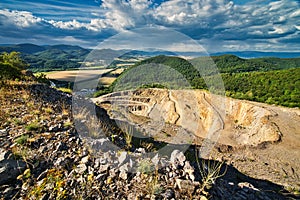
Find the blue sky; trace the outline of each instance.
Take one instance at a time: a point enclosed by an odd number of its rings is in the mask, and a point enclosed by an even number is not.
[[[28,43],[41,44],[69,44],[92,48],[101,42],[119,33],[130,30],[157,25],[175,30],[185,34],[200,44],[209,52],[234,51],[295,51],[300,52],[300,0],[282,0],[278,1],[262,0],[235,0],[231,1],[227,0],[137,0],[69,0],[64,1],[56,0],[1,0],[0,7],[0,44]]]

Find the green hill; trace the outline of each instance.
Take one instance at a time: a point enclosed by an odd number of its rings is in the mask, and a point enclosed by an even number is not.
[[[240,99],[244,99],[292,107],[300,107],[300,69],[298,64],[293,65],[287,63],[297,63],[298,59],[276,59],[272,60],[272,58],[246,60],[232,55],[212,57],[221,72],[221,76],[223,81],[227,96]],[[211,66],[211,60],[206,57],[198,58],[191,61],[194,65],[184,59],[170,56],[157,56],[145,60],[138,63],[124,72],[110,87],[100,90],[96,95],[100,95],[117,90],[128,89],[133,89],[137,87],[164,87],[174,89],[191,88],[200,89],[208,89],[206,83],[212,83],[216,80],[215,71],[208,69],[201,69],[201,73],[194,67]],[[182,84],[182,80],[187,81],[189,84]],[[205,75],[205,82],[203,78]]]
[[[272,57],[267,58],[247,59],[243,59],[233,55],[223,55],[219,56],[212,56],[211,58],[215,63],[221,73],[238,73],[242,72],[261,71],[279,70],[283,69],[296,68],[300,67],[300,58],[285,58],[287,59],[279,58],[270,58]],[[205,57],[201,57],[190,60],[194,64],[201,62],[200,63],[206,62],[204,61],[208,59]]]
[[[80,67],[80,62],[84,61],[85,57],[89,54],[90,50],[82,48],[78,46],[66,45],[40,46],[31,44],[17,44],[19,45],[4,46],[0,48],[0,52],[11,52],[15,51],[21,53],[21,57],[30,65],[29,69],[35,72],[40,71],[63,70],[69,69],[76,68]]]

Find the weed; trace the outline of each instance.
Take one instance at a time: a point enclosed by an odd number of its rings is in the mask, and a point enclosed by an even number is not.
[[[152,160],[147,159],[143,159],[145,160],[142,160],[139,164],[137,169],[140,173],[149,175],[150,174],[155,170],[155,166],[154,165],[151,161]]]
[[[64,126],[63,124],[64,128],[69,128],[74,124],[70,121],[68,121],[64,122]]]
[[[33,110],[29,113],[35,115],[40,115],[41,114],[40,110]]]
[[[17,125],[22,125],[22,120],[18,118],[14,118],[13,121],[14,124]]]
[[[127,147],[131,148],[132,144],[131,145],[133,134],[133,128],[130,124],[124,123],[123,122],[120,126],[120,127],[123,131],[125,140],[127,145]]]
[[[69,115],[69,110],[67,106],[65,104],[63,100],[62,107],[62,115],[67,116]]]
[[[25,101],[27,101],[30,97],[31,96],[27,93],[26,93],[22,95],[22,99]]]
[[[160,194],[163,190],[163,189],[159,183],[158,176],[158,171],[156,170],[155,174],[150,177],[148,182],[147,182],[146,186],[148,193],[150,196],[155,195],[156,195]]]
[[[48,113],[46,114],[50,114],[54,113],[54,110],[50,107],[46,107],[48,108],[43,108],[44,112]]]
[[[28,131],[37,131],[40,127],[40,126],[37,122],[33,122],[29,124],[24,128]]]
[[[226,170],[222,173],[221,174],[221,170],[223,163],[224,162],[219,162],[212,160],[204,161],[206,160],[199,161],[198,156],[196,156],[196,159],[198,167],[202,180],[202,184],[199,191],[205,195],[208,193],[204,190],[209,190],[213,185],[217,179],[225,175],[226,171]]]
[[[139,164],[137,169],[142,175],[141,187],[137,187],[137,189],[143,191],[141,192],[145,193],[151,197],[154,195],[160,194],[163,190],[163,188],[159,182],[158,176],[158,170],[155,166],[151,161],[150,159],[143,159]]]
[[[34,155],[31,149],[25,146],[17,145],[12,148],[12,152],[16,160],[20,159],[24,160],[27,164],[30,164],[30,161],[33,155]]]
[[[19,137],[15,139],[15,142],[20,145],[22,145],[26,143],[28,139],[29,136],[27,135],[23,135],[19,136]]]
[[[57,88],[57,90],[61,91],[68,94],[72,94],[72,89],[68,88],[66,88],[60,87],[62,88]]]
[[[29,196],[27,197],[33,197],[37,199],[41,198],[46,187],[47,185],[47,187],[51,186],[52,188],[52,194],[49,196],[55,196],[57,200],[58,199],[65,199],[66,197],[66,190],[64,190],[64,187],[66,182],[63,178],[63,172],[57,169],[50,169],[47,174],[47,177],[43,179],[42,183],[37,184],[32,187],[28,194]]]
[[[26,105],[26,107],[30,108],[34,108],[35,107],[33,102],[27,102]]]

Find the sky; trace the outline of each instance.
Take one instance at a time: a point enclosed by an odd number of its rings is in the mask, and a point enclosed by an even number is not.
[[[0,44],[7,44],[30,43],[41,45],[64,44],[77,45],[88,48],[94,48],[102,42],[114,37],[119,34],[128,32],[149,27],[163,27],[183,34],[200,44],[206,50],[211,53],[215,52],[236,51],[266,51],[289,52],[300,52],[300,0],[282,0],[278,1],[262,0],[235,0],[231,1],[225,0],[113,0],[0,0]],[[146,36],[140,41],[146,41],[151,32]],[[172,48],[176,50],[176,45],[172,43]],[[159,35],[155,41],[159,43]],[[178,41],[181,46],[184,41]],[[165,40],[166,36],[160,39]],[[187,48],[180,48],[181,51]]]

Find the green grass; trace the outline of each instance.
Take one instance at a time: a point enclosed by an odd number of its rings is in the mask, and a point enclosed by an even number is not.
[[[72,89],[68,88],[66,88],[60,87],[62,88],[57,88],[57,90],[61,91],[68,94],[72,94]]]
[[[28,131],[35,131],[39,130],[40,126],[37,122],[33,122],[29,124],[24,128]]]
[[[22,135],[14,140],[16,141],[15,142],[20,145],[22,145],[26,143],[29,136],[27,135]]]
[[[67,128],[71,127],[73,124],[72,122],[68,121],[66,122],[64,122],[64,127]]]

